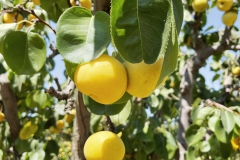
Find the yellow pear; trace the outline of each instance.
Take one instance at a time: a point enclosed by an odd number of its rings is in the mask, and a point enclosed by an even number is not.
[[[237,16],[238,16],[237,12],[233,11],[228,11],[224,13],[222,17],[222,22],[227,26],[232,26],[235,22],[237,20]]]
[[[126,68],[128,77],[128,82],[127,89],[126,91],[130,94],[136,97],[142,98],[147,97],[153,92],[157,84],[159,77],[161,73],[162,68],[163,58],[160,58],[158,61],[152,64],[147,64],[142,61],[143,62],[132,64],[134,63],[125,62],[124,64]]]
[[[0,122],[3,122],[5,118],[5,116],[1,111],[0,113]]]
[[[233,4],[233,0],[217,0],[217,5],[218,9],[222,11],[226,11],[230,10]]]
[[[240,75],[240,67],[236,67],[232,68],[232,74],[235,75]]]
[[[125,152],[125,147],[123,142],[119,136],[112,132],[108,131],[101,131],[93,134],[88,138],[84,146],[84,154],[87,160],[122,160],[124,156]]]
[[[204,12],[208,7],[208,0],[193,0],[192,5],[193,9],[197,12]]]
[[[90,10],[91,10],[92,3],[91,0],[80,0],[80,2],[81,6],[86,8]]]
[[[104,104],[111,104],[115,102],[121,98],[125,92],[126,91],[127,83],[127,75],[126,70],[122,64],[116,59],[115,58],[105,54],[104,54],[99,57],[98,58],[87,63],[78,65],[78,66],[75,72],[74,79],[76,86],[80,92],[87,95],[99,103]]]

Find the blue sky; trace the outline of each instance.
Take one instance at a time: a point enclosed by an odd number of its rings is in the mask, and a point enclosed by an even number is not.
[[[215,28],[211,31],[216,30],[222,30],[226,27],[225,26],[222,22],[221,18],[224,13],[224,12],[218,10],[217,7],[214,7],[214,8],[209,11],[211,12],[207,12],[208,16],[207,21],[207,23],[205,27],[206,28],[212,25]],[[58,77],[60,82],[61,83],[63,83],[65,81],[65,77],[63,72],[64,70],[64,63],[61,56],[59,55],[57,55],[54,59],[56,65],[54,70],[51,72],[53,76],[54,77]],[[206,84],[211,88],[213,88],[217,90],[220,88],[220,82],[218,81],[214,81],[216,82],[212,83],[212,79],[215,73],[210,71],[210,67],[209,65],[205,65],[207,66],[201,68],[200,71],[200,73],[204,76],[206,80]],[[238,18],[235,24],[239,29],[240,27],[240,16],[238,16]],[[55,44],[55,35],[53,34],[50,36],[52,43]],[[53,23],[51,23],[51,27],[52,25],[55,29],[56,27],[57,26]],[[211,58],[210,57],[207,61],[207,64],[209,64],[211,60]],[[51,54],[51,50],[49,48],[48,51],[48,55]],[[52,85],[55,87],[57,86],[53,83]],[[238,53],[240,53],[239,50]]]

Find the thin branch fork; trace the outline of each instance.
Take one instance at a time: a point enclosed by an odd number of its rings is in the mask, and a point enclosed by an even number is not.
[[[72,97],[75,87],[75,85],[73,81],[69,78],[68,79],[68,83],[67,87],[63,90],[62,90],[58,80],[56,77],[54,79],[57,85],[58,89],[59,90],[55,90],[54,87],[51,87],[47,90],[45,90],[45,93],[47,93],[54,97],[55,97],[59,100],[57,101],[64,100],[66,101],[66,105],[64,110],[68,113],[72,114],[71,113],[71,111],[74,105],[75,100]]]
[[[18,6],[18,9],[24,12],[34,15],[38,20],[40,22],[46,25],[47,26],[56,34],[55,28],[54,30],[47,22],[46,22],[36,14],[34,10],[30,10],[26,9],[22,6]]]
[[[52,51],[52,53],[53,54],[49,55],[49,58],[53,59],[56,55],[60,54],[59,50],[55,48],[51,43],[49,47]]]

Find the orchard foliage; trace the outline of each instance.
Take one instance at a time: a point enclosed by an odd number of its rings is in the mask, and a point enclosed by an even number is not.
[[[107,105],[96,102],[87,95],[83,95],[84,104],[91,113],[90,126],[91,134],[100,131],[108,129],[104,121],[108,115],[115,126],[116,133],[123,132],[121,137],[125,146],[125,154],[124,159],[128,160],[133,159],[139,160],[154,159],[178,159],[178,143],[176,137],[178,129],[179,109],[179,98],[181,94],[180,84],[181,80],[180,70],[188,60],[195,55],[194,48],[194,40],[195,36],[191,25],[195,20],[193,15],[201,15],[199,31],[197,36],[201,37],[208,46],[221,42],[221,31],[217,32],[213,30],[213,26],[205,27],[208,17],[208,11],[217,6],[217,1],[209,1],[208,10],[197,14],[192,7],[192,0],[183,1],[179,0],[112,0],[110,14],[100,10],[93,14],[94,3],[91,11],[78,1],[79,6],[70,6],[68,0],[0,0],[0,74],[7,73],[9,82],[17,100],[18,117],[21,125],[20,134],[16,140],[12,139],[9,130],[9,124],[4,119],[4,115],[0,114],[0,142],[0,159],[13,159],[15,152],[22,160],[45,159],[70,159],[72,155],[71,148],[71,140],[73,133],[73,120],[76,115],[74,108],[70,113],[64,112],[66,102],[53,97],[48,94],[48,88],[55,82],[52,73],[56,70],[54,57],[47,52],[48,45],[54,53],[59,53],[65,64],[63,72],[73,81],[77,65],[85,64],[97,58],[103,54],[109,54],[121,62],[138,63],[143,61],[147,64],[152,64],[163,58],[162,70],[157,81],[156,88],[152,94],[145,98],[138,98],[131,95],[127,92],[115,103]],[[223,87],[217,91],[205,85],[205,77],[199,73],[195,76],[195,83],[193,91],[193,101],[191,113],[191,124],[186,131],[185,136],[188,143],[188,148],[185,155],[188,160],[200,158],[225,159],[239,156],[240,109],[239,86],[240,71],[232,72],[232,69],[240,64],[240,57],[235,58],[233,53],[226,52],[222,54],[213,56],[209,65],[214,75],[212,82],[219,81]],[[232,26],[232,32],[230,36],[231,44],[239,45],[239,26]],[[12,13],[14,21],[7,24],[3,17],[7,13]],[[231,8],[236,14],[238,6],[235,2]],[[68,84],[67,80],[57,87],[65,88]],[[114,47],[114,52],[108,53],[109,46]],[[0,111],[4,113],[4,107],[1,102]],[[73,93],[73,98],[76,99],[76,89]],[[230,83],[225,83],[226,78],[230,79]],[[54,39],[56,48],[53,47],[52,40]],[[24,19],[17,18],[20,14]],[[219,100],[222,105],[214,102]]]

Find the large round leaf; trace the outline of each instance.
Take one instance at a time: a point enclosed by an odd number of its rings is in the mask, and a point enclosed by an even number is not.
[[[97,115],[115,115],[121,112],[124,107],[126,106],[127,102],[120,104],[115,104],[107,105],[101,104],[95,101],[88,96],[87,95],[83,95],[84,104],[86,105],[86,106],[90,111],[91,112]]]
[[[118,50],[125,60],[134,63],[138,63],[143,60],[149,64],[154,63],[158,59],[160,55],[165,54],[166,48],[170,43],[174,42],[180,30],[183,17],[183,11],[182,4],[180,0],[175,0],[174,3],[169,0],[153,0],[149,1],[127,0],[113,0],[111,7],[111,32],[114,43]],[[168,53],[172,55],[172,63],[168,64],[168,68],[172,68],[171,65],[175,68],[177,55],[174,53]],[[171,30],[176,31],[173,35]]]
[[[17,23],[6,23],[4,24],[0,24],[0,53],[2,53],[3,43],[4,37],[11,32],[13,32],[15,29],[17,25]]]
[[[217,139],[223,143],[228,143],[230,141],[232,134],[232,132],[228,134],[225,130],[223,125],[221,121],[222,120],[218,120],[215,125],[215,134],[217,138]]]
[[[3,55],[6,62],[11,69],[17,74],[21,74],[30,75],[36,73],[41,69],[44,64],[46,60],[46,45],[42,37],[36,33],[28,32],[15,31],[10,33],[8,33],[3,42]]]
[[[79,7],[71,7],[64,12],[61,16],[58,22],[57,27],[57,46],[59,51],[63,58],[70,62],[74,63],[78,63],[88,62],[97,57],[104,52],[107,48],[111,40],[110,31],[110,19],[108,14],[102,11],[98,12],[93,16],[89,10],[85,8]]]

